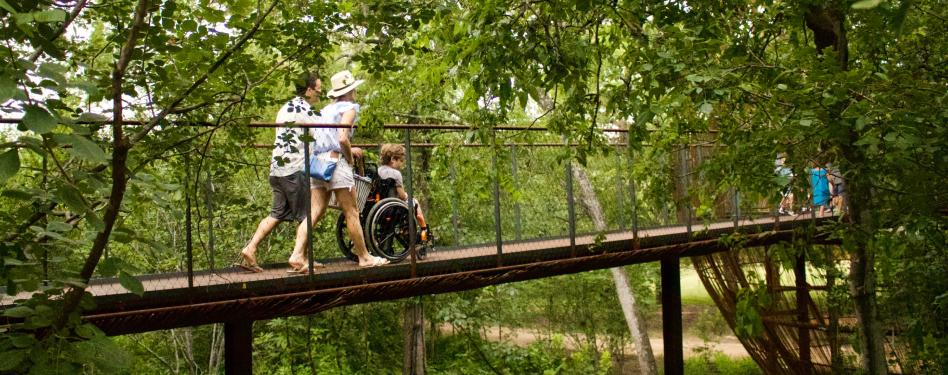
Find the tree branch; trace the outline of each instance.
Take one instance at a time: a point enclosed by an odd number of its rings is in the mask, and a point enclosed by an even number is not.
[[[50,42],[52,42],[64,33],[75,19],[77,18],[79,14],[85,7],[87,3],[87,0],[79,0],[75,5],[67,18],[61,27],[52,37],[47,40]],[[36,49],[31,55],[29,59],[30,62],[36,62],[36,61],[42,53],[44,49],[42,45],[38,45]]]
[[[219,68],[229,59],[232,54],[242,48],[245,43],[255,34],[263,22],[281,1],[275,0],[264,14],[260,15],[251,29],[233,46],[229,49],[215,61],[207,71],[186,90],[172,101],[170,105],[161,111],[158,115],[153,118],[137,133],[131,136],[129,142],[132,145],[138,142],[157,126],[159,122],[174,111],[180,103],[199,87]]]
[[[103,217],[104,228],[97,234],[93,242],[92,248],[80,273],[79,278],[83,284],[87,284],[99,262],[110,237],[111,232],[118,217],[127,186],[126,171],[126,164],[130,145],[123,132],[123,115],[122,90],[125,72],[131,59],[132,53],[138,41],[138,34],[146,25],[146,16],[148,12],[148,0],[140,0],[136,8],[134,18],[125,43],[120,53],[120,58],[113,69],[112,78],[113,109],[114,115],[112,125],[113,141],[112,164],[112,187],[109,199]],[[76,310],[85,291],[85,286],[71,288],[64,297],[62,310],[49,331],[44,332],[43,337],[65,327],[71,314]]]

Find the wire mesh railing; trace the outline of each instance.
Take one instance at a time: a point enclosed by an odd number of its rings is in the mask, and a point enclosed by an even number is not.
[[[126,277],[93,279],[89,289],[95,296],[129,299],[127,276],[139,280],[145,293],[159,297],[199,293],[225,296],[257,289],[261,294],[274,287],[284,291],[344,285],[355,280],[394,280],[451,272],[463,263],[481,268],[502,267],[510,261],[537,257],[537,252],[557,250],[565,257],[578,257],[577,247],[592,248],[605,241],[652,236],[684,228],[683,240],[723,219],[732,218],[734,227],[749,216],[743,212],[740,191],[736,189],[707,215],[697,216],[692,191],[706,150],[684,144],[659,173],[671,176],[671,181],[658,182],[644,177],[620,130],[610,130],[604,146],[577,152],[582,145],[570,144],[541,128],[497,127],[478,143],[465,140],[466,125],[386,125],[387,132],[378,138],[405,146],[404,187],[409,200],[386,201],[377,192],[357,214],[368,252],[389,259],[390,265],[366,268],[342,254],[351,254],[352,238],[345,217],[338,210],[328,210],[319,220],[311,221],[312,202],[306,200],[306,272],[292,272],[286,261],[294,244],[295,224],[282,224],[269,234],[257,253],[262,272],[252,272],[230,265],[241,261],[240,251],[250,238],[253,225],[267,213],[268,191],[264,184],[271,157],[263,148],[248,148],[236,159],[205,157],[199,162],[187,153],[155,164],[154,168],[184,168],[183,189],[168,188],[183,202],[183,210],[173,208],[173,202],[143,202],[139,211],[129,212],[129,223],[146,226],[149,219],[160,234],[132,243],[117,243],[107,254],[149,267],[127,267]],[[435,241],[426,247],[414,211],[417,199]],[[377,144],[365,144],[367,159],[377,159]],[[439,131],[435,137],[424,133],[432,128]],[[273,128],[277,124],[255,124],[260,128]],[[340,127],[323,124],[301,128]],[[310,154],[306,143],[303,154]]]

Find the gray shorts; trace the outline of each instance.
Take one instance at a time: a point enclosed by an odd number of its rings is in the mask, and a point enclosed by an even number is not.
[[[286,176],[269,176],[268,180],[272,191],[272,204],[270,217],[283,221],[291,221],[289,220],[301,221],[305,219],[306,213],[307,192],[304,185],[305,181],[303,172],[299,172]]]
[[[312,189],[323,189],[329,191],[340,189],[350,189],[355,186],[352,168],[344,158],[340,158],[336,165],[333,175],[330,181],[325,181],[311,178],[310,180]]]

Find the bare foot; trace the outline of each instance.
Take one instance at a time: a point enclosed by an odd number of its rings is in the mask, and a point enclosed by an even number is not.
[[[264,272],[264,270],[256,264],[256,259],[254,255],[254,250],[250,248],[244,248],[241,252],[242,262],[235,264],[237,266],[245,270],[256,273]]]
[[[308,262],[306,258],[302,258],[293,256],[292,255],[288,261],[288,262],[290,266],[293,270],[299,270],[301,269],[308,264]]]
[[[256,250],[246,247],[241,251],[241,255],[245,263],[249,266],[256,266],[257,262],[254,254]]]
[[[387,259],[379,257],[373,257],[368,257],[368,260],[359,262],[359,267],[373,267],[380,266],[390,263]]]

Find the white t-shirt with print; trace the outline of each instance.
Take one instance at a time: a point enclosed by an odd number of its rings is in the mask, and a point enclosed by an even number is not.
[[[293,127],[281,127],[276,129],[276,135],[270,165],[270,175],[278,177],[288,176],[298,172],[304,170],[304,151],[303,144],[300,138],[304,133],[305,129]],[[277,114],[276,123],[294,123],[298,124],[321,123],[327,122],[310,105],[304,98],[297,96],[286,103]],[[312,128],[309,134],[313,134]]]

